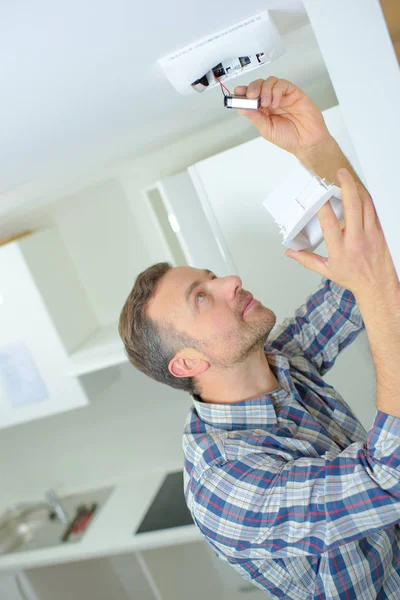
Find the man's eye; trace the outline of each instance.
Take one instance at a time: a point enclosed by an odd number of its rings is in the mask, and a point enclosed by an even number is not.
[[[207,295],[203,293],[198,293],[196,296],[196,300],[197,304],[199,304],[204,300],[200,300],[199,302],[199,298],[201,297],[205,298],[204,297]]]
[[[200,292],[196,294],[196,303],[198,304],[202,303],[204,299],[207,295],[206,293]],[[211,279],[212,280],[217,279],[217,276],[215,275],[213,275]],[[200,301],[199,299],[200,297]]]

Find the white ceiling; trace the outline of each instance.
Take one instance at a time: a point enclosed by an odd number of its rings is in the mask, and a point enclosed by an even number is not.
[[[195,2],[186,0],[157,0],[140,2],[129,0],[67,0],[55,2],[51,0],[16,0],[2,4],[0,15],[0,79],[2,83],[0,98],[1,117],[0,156],[0,209],[13,197],[13,190],[21,190],[33,181],[43,181],[61,170],[101,168],[159,147],[184,135],[222,119],[232,118],[222,106],[220,91],[216,89],[190,96],[180,96],[166,79],[157,65],[157,59],[208,34],[228,26],[258,12],[269,9],[282,35],[299,28],[308,22],[301,0],[203,0]],[[235,84],[274,73],[300,83],[302,79],[310,77],[310,66],[324,67],[310,28],[309,41],[269,66],[235,80]]]

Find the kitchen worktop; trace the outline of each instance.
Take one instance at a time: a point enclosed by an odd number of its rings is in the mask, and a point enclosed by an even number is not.
[[[138,551],[158,547],[199,541],[202,537],[195,525],[190,525],[135,535],[137,529],[158,491],[167,473],[175,470],[173,467],[144,473],[106,483],[115,487],[111,495],[95,517],[80,542],[25,552],[19,552],[0,556],[0,571],[19,570],[119,554]],[[0,504],[0,515],[8,508]],[[177,465],[176,469],[182,469],[182,465]],[[74,493],[87,490],[75,490]]]

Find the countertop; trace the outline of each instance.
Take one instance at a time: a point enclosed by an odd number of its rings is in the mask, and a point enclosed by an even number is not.
[[[86,533],[79,542],[61,545],[43,549],[8,554],[0,557],[0,571],[16,571],[54,564],[58,564],[92,558],[101,557],[150,549],[157,547],[200,541],[202,537],[195,525],[184,526],[136,535],[134,534],[149,507],[166,475],[175,469],[165,469],[138,475],[134,475],[117,481],[102,484],[115,486],[111,495],[95,516]],[[7,508],[0,506],[0,513]],[[75,490],[74,493],[87,490]]]

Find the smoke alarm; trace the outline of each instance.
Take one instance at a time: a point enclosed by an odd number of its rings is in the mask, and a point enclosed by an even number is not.
[[[219,84],[219,80],[223,82],[253,70],[274,60],[283,54],[285,50],[279,33],[267,10],[262,12],[222,30],[214,32],[199,40],[158,60],[158,64],[168,79],[178,92],[185,95],[195,92],[202,92]]]

